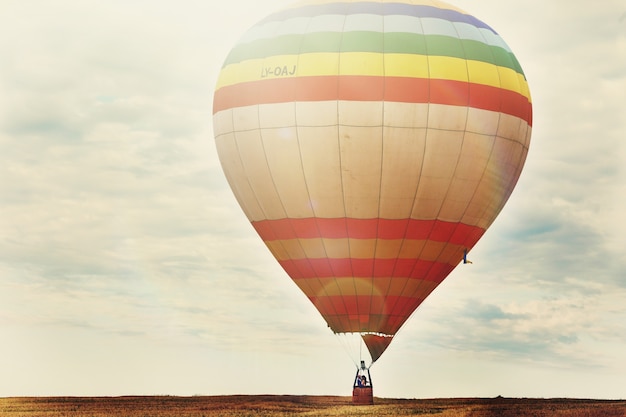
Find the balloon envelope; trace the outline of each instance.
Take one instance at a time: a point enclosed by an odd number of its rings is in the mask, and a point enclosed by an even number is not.
[[[219,158],[231,188],[249,220],[283,268],[317,308],[334,333],[361,332],[375,362],[410,315],[462,260],[465,252],[473,247],[500,212],[517,182],[528,151],[532,120],[532,106],[525,75],[511,50],[492,28],[466,13],[440,1],[312,1],[270,15],[249,30],[229,54],[220,73],[214,97],[214,131]]]

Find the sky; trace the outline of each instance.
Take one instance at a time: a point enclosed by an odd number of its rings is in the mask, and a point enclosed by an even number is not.
[[[355,369],[350,357],[311,304],[276,263],[239,208],[221,170],[212,136],[212,95],[219,70],[230,48],[252,24],[291,1],[117,0],[0,0],[0,396],[96,395],[349,394]],[[525,169],[507,206],[471,253],[472,265],[460,265],[416,311],[372,370],[376,396],[399,398],[460,397],[544,397],[626,398],[626,224],[623,220],[626,197],[626,4],[621,0],[590,2],[582,0],[455,0],[451,2],[491,25],[512,48],[527,75],[534,103],[533,135]]]

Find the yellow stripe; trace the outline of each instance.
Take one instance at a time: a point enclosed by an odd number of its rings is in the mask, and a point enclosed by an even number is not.
[[[263,59],[248,60],[224,67],[220,74],[216,89],[245,82],[257,81],[269,78],[284,77],[331,76],[337,75],[348,76],[383,76],[442,79],[468,82],[496,87],[519,93],[530,100],[530,93],[524,76],[509,68],[498,66],[488,63],[451,57],[418,55],[414,54],[391,54],[348,52],[346,53],[316,53],[297,55],[279,55]]]
[[[429,68],[429,78],[434,79],[441,79],[468,82],[467,60],[458,58],[438,56],[428,56]]]
[[[297,75],[305,77],[310,76],[318,76],[337,75],[340,61],[340,53],[311,53],[309,54],[301,54],[298,63],[298,70]]]
[[[354,239],[346,238],[338,239],[317,238],[313,239],[290,239],[264,242],[278,261],[305,259],[318,259],[322,258],[337,259],[351,258],[356,259],[368,259],[373,258],[380,259],[413,258],[419,256],[421,260],[446,262],[463,251],[464,247],[443,242],[409,239]]]
[[[428,78],[429,76],[428,63],[428,57],[424,55],[410,54],[385,54],[385,64],[386,76],[397,77],[403,77]]]
[[[339,75],[344,76],[353,75],[362,76],[360,75],[373,76],[384,76],[384,54],[365,52],[347,52],[340,54],[340,60]]]
[[[383,278],[373,278],[369,279],[348,277],[334,277],[330,278],[297,278],[293,281],[310,297],[339,296],[402,296],[428,294],[437,287],[438,283],[431,281],[414,278],[403,277]]]
[[[522,74],[517,74],[520,90],[519,92],[528,99],[530,103],[532,103],[532,99],[527,81],[524,75]]]

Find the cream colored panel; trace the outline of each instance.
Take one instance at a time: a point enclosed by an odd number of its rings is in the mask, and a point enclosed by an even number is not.
[[[298,126],[332,126],[338,124],[338,105],[337,101],[324,101],[320,102],[296,102],[296,117]]]
[[[248,180],[246,172],[241,161],[234,134],[227,134],[215,138],[218,155],[228,182],[232,190],[242,209],[250,221],[261,220],[266,218],[260,206]]]
[[[290,127],[295,126],[296,122],[295,104],[292,102],[286,102],[288,103],[268,104],[259,105],[259,123],[261,128],[271,128]]]
[[[373,257],[375,253],[376,247],[376,239],[349,239],[350,251],[350,257],[358,259],[369,259]]]
[[[491,224],[499,212],[506,189],[505,180],[501,174],[502,156],[502,152],[498,153],[494,145],[494,151],[488,165],[480,184],[466,212],[463,222],[468,224],[475,225],[479,227],[486,228]]]
[[[477,188],[473,198],[467,208],[461,220],[461,222],[468,225],[486,228],[491,224],[492,219],[484,218],[484,215],[493,198],[491,190],[492,186],[490,182],[483,180]]]
[[[456,168],[463,141],[463,132],[431,130],[427,131],[426,149],[421,176],[411,217],[419,219],[434,219],[438,216]]]
[[[531,128],[528,124],[527,122],[522,120],[520,124],[520,126],[518,134],[517,133],[518,141],[526,148],[530,147],[529,146],[529,141],[530,137],[529,135],[529,131]]]
[[[451,178],[443,178],[423,177],[420,182],[415,204],[412,211],[411,218],[428,220],[437,218],[444,200],[446,194],[451,181]]]
[[[295,128],[279,128],[277,129],[266,129],[262,130],[263,143],[273,182],[278,192],[281,203],[289,218],[301,218],[314,217],[305,180]]]
[[[339,125],[356,126],[380,126],[383,122],[383,101],[339,101],[338,103]]]
[[[466,130],[468,132],[472,132],[485,135],[496,136],[501,113],[487,110],[478,109],[470,107],[468,110],[468,116]]]
[[[382,171],[381,180],[380,218],[392,219],[405,218],[409,217],[412,209],[421,172],[425,149],[426,129],[390,128],[384,128]]]
[[[422,176],[427,177],[444,178],[451,179],[457,165],[463,142],[464,132],[447,131],[433,130],[429,129],[427,133],[425,152]]]
[[[484,211],[481,219],[478,225],[479,227],[488,228],[495,219],[499,213],[502,207],[499,203],[501,202],[495,200],[491,200],[485,207],[485,211]]]
[[[428,104],[420,103],[411,103],[385,102],[383,111],[384,113],[384,125],[392,127],[425,128],[428,126]]]
[[[495,139],[492,137],[468,132],[465,134],[461,151],[453,178],[445,200],[441,208],[439,215],[439,219],[449,221],[458,221],[464,217],[464,213],[470,204],[488,165]],[[481,217],[477,212],[473,217]]]
[[[522,144],[525,138],[519,136],[520,132],[520,123],[526,123],[517,117],[505,114],[501,114],[501,115],[498,127],[497,136],[518,141]]]
[[[500,138],[497,138],[493,154],[498,156],[498,163],[497,167],[503,189],[502,194],[508,197],[512,191],[513,187],[517,181],[519,175],[526,155],[526,150],[521,143],[516,142]]]
[[[233,117],[234,131],[244,131],[251,130],[259,128],[259,110],[257,105],[251,105],[253,106],[238,107],[233,109]]]
[[[232,109],[227,109],[214,114],[213,117],[213,128],[215,137],[228,133],[232,133],[234,130]]]
[[[522,147],[520,149],[520,158],[518,162],[517,169],[515,175],[516,180],[515,183],[516,183],[520,176],[522,170],[524,166],[528,153],[528,148]]]
[[[469,180],[479,180],[482,176],[490,157],[495,139],[495,137],[466,132],[464,138],[459,158],[454,175],[457,178]]]
[[[298,127],[298,134],[306,183],[306,187],[309,193],[313,212],[316,217],[327,218],[336,218],[345,217],[339,150],[338,129],[335,125],[330,127]]]
[[[518,133],[518,141],[526,148],[528,148],[528,131],[530,128],[526,121],[522,121],[520,124],[520,129]]]
[[[431,129],[454,130],[459,131],[464,131],[466,128],[468,113],[468,107],[462,106],[455,106],[436,104],[431,103],[428,112],[428,127]]]
[[[339,132],[343,191],[347,217],[365,219],[379,217],[379,203],[381,168],[382,127],[351,127],[341,126]]]
[[[531,136],[532,131],[532,127],[530,126],[529,125],[527,130],[524,142],[524,147],[527,149],[529,149]]]
[[[453,222],[457,222],[461,219],[473,196],[478,186],[479,182],[478,180],[466,180],[455,178],[451,184],[446,197],[442,205],[438,218],[440,220]]]
[[[494,171],[494,175],[501,177],[501,182],[508,182],[516,168],[519,161],[519,151],[522,147],[521,143],[499,137],[497,137],[495,141],[493,152],[488,167],[489,170]]]
[[[264,217],[268,219],[278,219],[286,217],[286,212],[285,212],[274,184],[273,179],[267,164],[265,153],[261,138],[261,133],[257,130],[236,133],[236,141],[245,175],[264,214]]]

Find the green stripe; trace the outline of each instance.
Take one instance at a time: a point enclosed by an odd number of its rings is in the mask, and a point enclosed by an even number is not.
[[[523,75],[523,71],[518,61],[512,53],[500,47],[490,45],[474,40],[456,38],[440,35],[428,35],[408,33],[356,32],[321,32],[303,35],[287,35],[260,40],[235,46],[225,61],[224,66],[252,59],[260,59],[278,55],[293,55],[309,53],[358,52],[389,53],[400,53],[454,57],[464,59],[480,61],[511,69]]]

